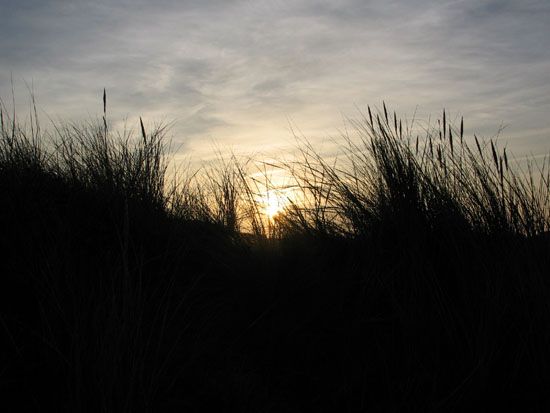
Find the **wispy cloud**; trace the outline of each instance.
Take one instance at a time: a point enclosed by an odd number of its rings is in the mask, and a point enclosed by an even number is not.
[[[289,117],[312,139],[335,133],[342,124],[342,113],[355,117],[356,108],[385,99],[407,115],[419,107],[419,116],[437,115],[444,106],[464,115],[471,129],[492,135],[502,123],[509,125],[504,133],[520,151],[539,153],[550,150],[548,136],[550,105],[550,5],[547,1],[390,1],[386,0],[274,1],[86,1],[41,0],[22,2],[9,0],[3,4],[3,21],[0,27],[0,94],[5,98],[9,93],[11,72],[18,85],[22,80],[33,81],[42,107],[51,115],[75,118],[98,112],[100,90],[108,87],[112,119],[141,115],[153,119],[177,120],[173,132],[177,141],[186,141],[185,149],[200,152],[210,148],[212,138],[226,145],[255,150],[289,142],[288,121]]]

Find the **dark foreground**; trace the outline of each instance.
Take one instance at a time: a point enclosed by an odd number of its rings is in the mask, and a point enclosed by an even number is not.
[[[487,238],[481,234],[431,233],[420,226],[407,233],[391,227],[370,238],[351,240],[297,236],[275,241],[244,239],[214,225],[172,220],[153,210],[70,190],[54,182],[13,182],[4,178],[2,184],[1,239],[2,403],[13,403],[23,411],[251,411],[448,411],[484,407],[492,411],[498,406],[545,410],[550,373],[548,276],[550,267],[548,239]]]
[[[85,175],[96,169],[48,169],[29,152],[10,152],[10,133],[5,131],[0,174],[0,356],[1,406],[13,406],[9,411],[125,412],[146,411],[224,412],[493,411],[548,411],[550,376],[550,239],[542,233],[523,234],[504,219],[491,226],[471,223],[450,202],[439,208],[411,196],[410,185],[386,175],[384,194],[401,189],[369,209],[368,230],[346,233],[327,230],[322,220],[300,226],[282,222],[278,237],[244,236],[229,225],[170,213],[151,193],[150,181],[128,181],[134,186],[117,186],[116,175]],[[397,177],[411,172],[394,163]]]

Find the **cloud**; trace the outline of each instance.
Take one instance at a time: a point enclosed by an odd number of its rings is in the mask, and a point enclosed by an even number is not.
[[[503,123],[510,125],[505,131],[519,150],[538,153],[550,150],[544,135],[548,133],[550,104],[550,26],[550,6],[547,1],[455,1],[339,0],[187,1],[165,0],[40,1],[18,2],[10,0],[4,3],[5,18],[0,28],[0,95],[5,98],[11,91],[10,73],[19,85],[22,79],[34,82],[41,106],[51,114],[74,119],[99,112],[101,88],[108,88],[112,118],[142,115],[176,120],[173,138],[190,143],[184,147],[206,152],[210,138],[256,150],[288,141],[288,117],[314,140],[336,132],[342,125],[342,114],[356,116],[356,107],[378,103],[383,99],[410,116],[418,105],[418,117],[436,116],[445,107],[464,114],[468,127],[489,136]]]

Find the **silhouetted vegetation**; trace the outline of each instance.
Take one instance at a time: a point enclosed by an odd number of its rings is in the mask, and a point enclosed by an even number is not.
[[[421,137],[389,111],[369,112],[355,124],[355,134],[343,136],[339,159],[323,158],[308,141],[301,140],[297,159],[268,165],[288,172],[292,192],[283,211],[269,219],[263,212],[257,193],[270,189],[266,163],[224,157],[196,172],[170,173],[165,128],[160,126],[148,131],[140,119],[139,133],[110,131],[104,95],[104,118],[86,125],[62,124],[49,133],[42,131],[33,112],[26,126],[2,107],[0,143],[0,251],[0,328],[2,352],[0,382],[3,404],[12,403],[22,411],[172,411],[305,412],[507,410],[545,411],[548,406],[547,391],[550,380],[550,178],[547,164],[530,164],[525,172],[496,142],[465,136],[462,120],[456,128],[444,117]],[[263,170],[263,183],[251,174]]]

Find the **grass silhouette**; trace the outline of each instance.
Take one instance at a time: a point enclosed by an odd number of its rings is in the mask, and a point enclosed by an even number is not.
[[[139,137],[127,131],[117,134],[109,129],[104,95],[104,118],[84,125],[62,124],[50,133],[41,130],[34,112],[25,126],[2,107],[0,142],[0,238],[2,286],[0,290],[1,386],[4,401],[25,410],[86,411],[440,411],[509,408],[541,411],[548,407],[549,357],[550,182],[547,164],[532,164],[524,173],[495,142],[466,137],[462,120],[456,129],[444,118],[421,138],[384,107],[378,114],[369,110],[355,125],[356,136],[344,136],[338,161],[323,158],[307,140],[301,140],[298,160],[269,165],[287,171],[299,196],[289,200],[284,210],[272,219],[265,217],[256,195],[270,185],[266,171],[264,184],[250,177],[255,164],[227,156],[210,168],[172,178],[168,172],[168,147],[162,125],[148,132],[140,118]]]

